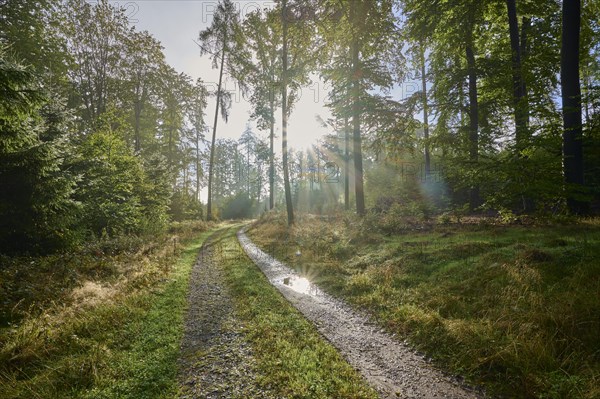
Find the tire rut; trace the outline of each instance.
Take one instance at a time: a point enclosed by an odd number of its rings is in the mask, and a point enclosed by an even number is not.
[[[191,272],[188,299],[188,308],[185,324],[184,336],[181,344],[178,376],[180,388],[180,399],[202,398],[210,399],[263,398],[271,397],[257,386],[251,347],[243,338],[243,328],[235,317],[233,301],[225,281],[222,265],[222,249],[220,243],[229,227],[217,231],[207,239],[200,252]]]

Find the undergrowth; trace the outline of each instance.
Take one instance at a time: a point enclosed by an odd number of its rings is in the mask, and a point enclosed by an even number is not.
[[[416,224],[410,219],[398,224],[403,227],[395,232],[380,228],[374,215],[361,220],[345,215],[325,219],[308,215],[300,216],[295,226],[288,230],[283,214],[267,214],[249,232],[250,237],[267,251],[301,269],[327,290],[370,312],[391,332],[406,337],[418,348],[426,352],[440,364],[478,383],[484,383],[491,393],[514,397],[539,398],[600,398],[600,222],[596,219],[574,221],[570,223],[514,225],[503,221],[483,220],[462,224]]]
[[[176,364],[183,327],[182,320],[190,268],[210,226],[204,223],[175,225],[169,236],[159,237],[149,243],[138,239],[98,242],[83,248],[79,252],[38,258],[3,258],[1,273],[3,327],[0,331],[0,398],[171,398],[176,392]]]

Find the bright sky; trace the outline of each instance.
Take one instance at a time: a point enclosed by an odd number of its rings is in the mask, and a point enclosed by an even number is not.
[[[198,47],[194,42],[198,37],[199,31],[210,25],[218,1],[198,0],[178,0],[174,1],[154,0],[130,1],[122,0],[111,3],[125,8],[130,21],[140,30],[147,30],[162,43],[167,62],[179,72],[183,72],[195,79],[201,77],[211,91],[216,91],[218,79],[218,69],[212,69],[208,56],[200,57]],[[315,142],[324,134],[329,132],[316,121],[317,114],[325,120],[331,115],[325,105],[327,91],[322,81],[315,81],[311,86],[304,89],[300,100],[296,106],[288,122],[289,143],[292,148],[303,149]],[[226,83],[225,89],[232,92],[233,100],[229,121],[219,120],[217,137],[238,139],[249,120],[250,105],[241,95],[234,81],[230,79]],[[236,2],[241,17],[258,8],[272,7],[272,1],[262,1],[242,0]],[[215,99],[211,97],[206,111],[208,124],[212,128],[214,115]],[[252,124],[252,130],[266,137],[267,132],[261,132]],[[278,119],[276,135],[280,136],[280,123]],[[277,149],[282,145],[278,141]],[[278,116],[282,113],[279,109]]]

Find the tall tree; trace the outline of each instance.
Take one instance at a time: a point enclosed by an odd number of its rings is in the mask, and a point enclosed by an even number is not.
[[[106,0],[101,0],[93,5],[83,0],[69,0],[66,6],[69,10],[65,13],[66,19],[63,28],[68,39],[68,45],[75,64],[70,71],[70,77],[76,91],[76,96],[83,104],[82,117],[84,122],[94,122],[111,106],[116,106],[118,89],[122,86],[118,83],[123,77],[123,73],[127,70],[123,56],[126,52],[125,43],[130,30],[124,9],[116,8]]]
[[[347,115],[344,119],[344,204],[345,210],[350,210],[350,164],[350,134],[349,121]]]
[[[219,110],[220,109],[224,119],[227,120],[228,110],[231,103],[230,93],[223,92],[222,87],[224,70],[228,61],[227,57],[236,52],[233,48],[236,38],[236,31],[239,25],[238,16],[233,3],[231,0],[224,0],[219,2],[214,15],[211,25],[206,29],[200,32],[199,37],[201,55],[210,54],[213,60],[213,68],[219,68],[219,77],[216,95],[216,103],[212,134],[209,166],[208,185],[207,212],[206,218],[210,221],[213,217],[212,212],[212,190],[214,159],[214,151],[217,129]]]
[[[429,107],[427,93],[427,75],[425,54],[426,46],[422,40],[419,44],[420,65],[422,92],[423,122],[424,153],[425,168],[425,178],[429,179],[431,172],[430,145],[429,142],[430,138],[429,131]]]
[[[332,83],[333,89],[330,95],[330,106],[340,118],[349,117],[352,131],[352,152],[354,163],[353,171],[357,214],[362,215],[366,212],[364,190],[362,144],[363,138],[368,131],[368,126],[379,118],[374,115],[389,112],[384,108],[391,103],[381,95],[373,95],[374,91],[386,91],[392,87],[395,67],[395,58],[399,53],[397,32],[391,1],[372,1],[355,0],[345,3],[332,1],[323,3],[320,27],[329,45],[331,60],[322,73],[326,79]]]
[[[160,89],[160,72],[165,69],[165,62],[160,43],[147,32],[143,32],[132,32],[125,37],[126,50],[125,69],[125,79],[128,84],[129,91],[126,101],[132,102],[133,114],[133,121],[134,135],[133,140],[135,152],[138,154],[142,151],[143,132],[143,113],[148,110],[152,95],[157,95]]]
[[[5,253],[26,251],[33,252],[53,250],[69,244],[69,240],[76,218],[78,207],[71,197],[77,180],[63,167],[70,149],[65,137],[68,132],[68,116],[61,101],[51,99],[42,90],[36,74],[6,57],[5,50],[0,46],[0,85],[2,92],[0,99],[0,252]]]
[[[300,94],[300,87],[308,82],[308,74],[316,63],[316,55],[319,54],[317,38],[314,33],[313,14],[313,4],[307,2],[282,0],[280,4],[280,9],[282,31],[281,70],[281,88],[282,126],[282,154],[285,200],[288,219],[288,225],[292,225],[294,221],[294,214],[290,179],[287,131],[288,118]],[[292,34],[288,34],[291,30]]]
[[[288,15],[287,0],[282,0],[281,6],[282,40],[282,71],[281,75],[282,121],[282,156],[284,179],[284,186],[288,225],[294,224],[294,216],[291,191],[289,174],[288,155],[287,130],[288,109],[287,98],[287,92],[288,46]]]
[[[520,38],[516,4],[516,0],[506,0],[511,51],[512,74],[513,80],[513,99],[514,117],[516,132],[515,136],[516,142],[517,152],[521,153],[524,149],[527,138],[528,120],[528,111],[526,107],[526,96],[525,83],[522,70],[522,54],[526,41],[526,36],[524,35]],[[526,21],[523,21],[523,32],[525,32],[526,26]]]
[[[255,11],[248,15],[243,25],[246,42],[253,55],[253,62],[248,63],[244,77],[247,83],[251,88],[250,101],[254,108],[251,117],[257,121],[259,128],[269,130],[269,146],[270,150],[269,161],[269,209],[273,209],[275,201],[275,158],[274,149],[275,127],[275,111],[279,104],[280,93],[277,93],[281,68],[282,59],[279,53],[281,49],[281,25],[279,16],[275,10]]]
[[[201,149],[205,141],[205,137],[204,132],[206,128],[205,117],[205,111],[207,104],[207,98],[208,94],[202,80],[198,79],[194,88],[194,95],[190,112],[189,117],[192,126],[190,138],[194,150],[195,176],[195,188],[196,200],[200,201],[201,181],[203,176],[202,165],[201,167],[203,154]]]
[[[587,204],[578,197],[582,194],[584,179],[581,102],[581,92],[579,72],[580,66],[580,42],[581,0],[564,0],[563,4],[562,25],[561,70],[562,103],[563,125],[563,158],[564,178],[567,185],[567,204],[570,211],[574,214],[581,214],[586,212]]]
[[[469,100],[469,127],[468,131],[469,153],[469,159],[474,170],[477,166],[479,156],[479,110],[477,80],[477,72],[474,53],[473,44],[472,40],[468,40],[466,44],[465,49],[467,64]],[[480,196],[478,183],[473,183],[470,188],[469,197],[469,206],[472,211],[480,205]]]
[[[365,215],[364,183],[363,178],[363,172],[360,118],[361,114],[360,109],[360,56],[360,48],[359,37],[361,25],[360,22],[362,18],[361,13],[362,9],[356,9],[363,4],[356,0],[352,0],[350,8],[350,21],[352,21],[352,43],[351,47],[352,59],[352,75],[353,79],[352,86],[352,113],[353,135],[354,172],[355,182],[355,195],[357,214],[361,215]]]

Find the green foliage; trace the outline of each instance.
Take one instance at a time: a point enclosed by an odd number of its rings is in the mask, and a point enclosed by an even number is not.
[[[201,220],[203,216],[203,207],[200,201],[198,201],[195,197],[184,191],[179,190],[174,192],[172,198],[171,196],[169,213],[173,221],[196,220]]]
[[[430,176],[426,179],[419,161],[413,158],[407,158],[406,161],[390,161],[375,165],[366,172],[366,189],[369,208],[376,212],[386,212],[393,208],[405,216],[413,216],[423,218],[429,217],[437,205],[443,206],[445,192],[443,183],[436,181]]]
[[[37,85],[36,76],[21,66],[10,61],[2,50],[0,54],[0,87],[3,94],[0,100],[0,252],[28,251],[33,252],[50,250],[69,245],[74,241],[70,231],[77,208],[71,197],[75,183],[73,176],[63,170],[62,166],[70,147],[64,138],[68,117],[59,100],[48,98]]]
[[[128,234],[138,232],[142,214],[139,184],[145,179],[140,159],[135,157],[131,149],[125,143],[120,132],[112,129],[113,123],[117,122],[106,117],[97,131],[86,136],[80,146],[76,165],[82,176],[82,180],[78,187],[76,197],[83,205],[82,223],[84,228],[88,230],[96,236]]]

